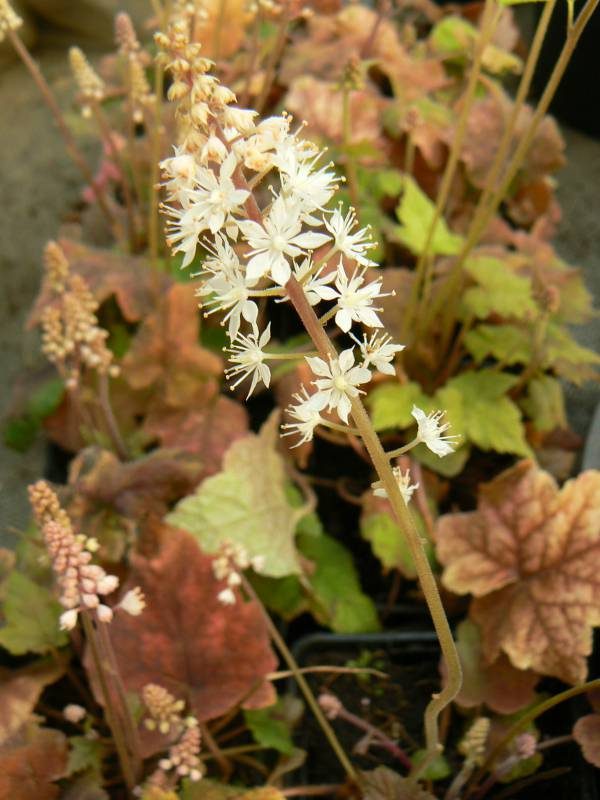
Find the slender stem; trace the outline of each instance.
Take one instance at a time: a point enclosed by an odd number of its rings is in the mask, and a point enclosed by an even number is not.
[[[123,460],[128,460],[129,454],[119,429],[111,404],[109,383],[107,373],[100,373],[98,376],[98,385],[100,405],[105,419],[111,441],[117,454]]]
[[[125,240],[125,233],[112,211],[101,187],[96,183],[92,171],[77,144],[74,137],[66,123],[59,105],[52,91],[43,74],[16,32],[10,29],[6,32],[12,45],[27,68],[33,80],[40,92],[53,117],[59,131],[65,143],[68,154],[79,169],[85,181],[93,191],[99,206],[107,221],[118,239]]]
[[[486,0],[483,13],[481,31],[477,44],[473,63],[470,70],[467,84],[462,101],[462,106],[448,158],[436,198],[435,209],[428,228],[422,252],[417,262],[415,278],[412,284],[411,297],[405,316],[401,340],[403,341],[410,330],[418,306],[419,292],[421,285],[425,286],[430,260],[430,251],[435,231],[446,206],[461,154],[467,131],[470,112],[474,102],[482,68],[483,55],[497,25],[503,7],[496,4],[495,0]]]
[[[492,768],[499,755],[503,752],[508,744],[523,730],[538,717],[563,702],[581,694],[600,688],[600,677],[566,690],[543,701],[528,711],[510,728],[506,734],[490,751],[474,777],[472,783],[477,784],[484,774]],[[466,799],[472,794],[473,788],[465,794]]]
[[[372,668],[350,667],[326,666],[314,666],[308,667],[298,668],[298,673],[302,674],[317,673],[355,674],[366,675],[370,675],[384,679],[390,678],[388,674]],[[294,673],[290,670],[282,670],[277,672],[271,673],[266,676],[266,680],[274,681],[293,677]]]
[[[349,779],[357,785],[361,785],[358,774],[348,758],[333,729],[323,713],[310,687],[303,675],[293,655],[265,609],[262,603],[247,580],[242,578],[244,589],[250,598],[254,600],[261,610],[271,637],[277,648],[286,662],[303,694],[307,703],[311,709]]]
[[[265,106],[275,79],[276,68],[285,47],[287,36],[288,27],[290,19],[287,1],[282,7],[281,16],[277,33],[276,41],[270,51],[270,56],[265,70],[264,81],[260,94],[256,102],[255,107],[259,114],[263,112]]]
[[[339,718],[370,735],[370,737],[378,743],[398,760],[402,763],[405,768],[410,771],[413,765],[410,759],[404,751],[378,728],[367,721],[347,710],[342,704],[336,710],[335,718]]]
[[[459,692],[462,684],[462,668],[438,590],[437,584],[413,520],[403,499],[389,463],[389,456],[385,453],[360,398],[351,398],[353,419],[389,499],[399,526],[406,537],[425,598],[430,611],[446,664],[448,679],[441,691],[433,696],[425,712],[425,726],[426,748],[433,759],[441,750],[438,731],[438,716]],[[323,357],[327,360],[335,354],[335,348],[320,323],[296,279],[292,277],[285,286],[288,294],[307,331]],[[426,759],[417,769],[417,774],[428,764]]]
[[[111,730],[125,781],[130,792],[132,792],[136,784],[135,774],[126,745],[121,725],[112,707],[112,700],[104,667],[99,648],[93,623],[87,611],[83,611],[80,615],[87,640],[89,644],[92,658],[104,700],[104,710]]]
[[[344,787],[336,784],[323,784],[321,785],[311,785],[286,788],[281,789],[280,792],[284,797],[332,795],[338,796],[338,791]]]
[[[212,48],[212,58],[216,63],[220,57],[223,25],[225,19],[227,3],[227,0],[220,0],[218,9],[216,22],[213,35]]]
[[[134,252],[136,245],[136,230],[133,201],[126,166],[116,143],[112,132],[100,105],[98,102],[92,102],[91,108],[100,130],[102,136],[115,163],[121,174],[121,184],[125,201],[128,221],[129,246],[130,252]]]
[[[208,748],[214,759],[217,763],[221,771],[222,777],[225,783],[229,781],[232,771],[232,766],[223,752],[216,740],[212,735],[208,728],[205,724],[201,724],[200,727],[202,735],[202,740]]]
[[[121,718],[127,748],[133,763],[134,774],[139,778],[141,771],[142,761],[140,753],[141,748],[137,726],[132,716],[128,702],[126,693],[106,623],[98,621],[96,626],[99,646],[105,657],[119,703],[120,707],[119,713]]]
[[[325,426],[333,430],[341,432],[347,435],[361,436],[360,430],[347,425],[343,425],[333,422],[329,420],[323,420],[320,424]]]
[[[150,198],[148,224],[148,237],[151,259],[154,269],[158,269],[159,241],[160,217],[159,209],[160,187],[160,178],[159,165],[161,153],[162,133],[162,111],[164,80],[164,72],[161,66],[155,65],[154,90],[155,102],[152,135],[152,162],[150,180]]]
[[[345,169],[349,194],[352,205],[357,209],[359,209],[360,200],[359,195],[359,186],[357,174],[356,163],[351,151],[351,126],[350,89],[345,82],[342,88],[342,145],[345,157]]]
[[[398,457],[406,453],[412,449],[422,441],[417,436],[407,444],[403,446],[390,451],[385,452],[386,457],[390,460],[394,458]]]
[[[458,283],[462,274],[462,265],[481,236],[506,194],[528,152],[539,125],[545,115],[563,76],[580,37],[600,0],[587,0],[569,33],[551,75],[525,133],[520,140],[501,181],[493,193],[488,203],[474,219],[464,245],[453,266],[439,299],[439,308],[448,301],[443,347],[449,338],[451,330],[452,311],[459,299]]]

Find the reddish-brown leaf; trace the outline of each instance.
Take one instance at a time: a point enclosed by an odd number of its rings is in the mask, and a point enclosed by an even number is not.
[[[143,321],[123,361],[123,374],[132,387],[138,389],[153,387],[160,390],[165,403],[176,408],[188,408],[192,406],[203,406],[218,390],[217,378],[222,374],[222,361],[220,357],[199,345],[199,312],[192,285],[186,284],[175,284],[165,295],[159,309]]]
[[[93,248],[81,243],[62,238],[59,243],[68,259],[71,271],[84,277],[95,299],[100,303],[114,295],[121,311],[127,321],[135,322],[146,316],[156,306],[156,298],[161,295],[172,282],[168,276],[153,269],[145,258],[126,255],[109,250]],[[39,322],[41,312],[51,300],[52,294],[49,286],[43,285],[28,319],[28,326],[31,327]]]
[[[573,737],[581,747],[585,759],[596,767],[600,769],[600,714],[594,713],[583,716],[576,721],[573,730]]]
[[[459,594],[475,594],[470,614],[481,629],[483,652],[490,663],[503,651],[518,669],[529,669],[573,683],[584,680],[587,672],[586,657],[591,652],[592,628],[600,623],[600,607],[597,600],[600,587],[600,472],[588,470],[559,489],[553,477],[526,459],[481,488],[477,511],[449,515],[439,518],[436,535],[438,557],[445,566],[443,581],[447,588]]]
[[[120,462],[114,454],[96,447],[89,447],[80,453],[70,466],[69,483],[76,497],[75,506],[72,510],[75,516],[81,516],[81,506],[90,511],[95,508],[108,507],[128,518],[139,519],[151,513],[160,514],[174,501],[189,493],[196,485],[200,467],[199,459],[190,454],[176,450],[158,449],[131,462]]]
[[[56,681],[63,673],[63,668],[57,664],[45,662],[40,662],[18,670],[3,670],[0,674],[0,745],[2,745],[20,730],[24,723],[28,721],[41,693],[46,686]]]
[[[276,665],[261,609],[252,601],[245,602],[239,595],[235,605],[227,606],[219,602],[217,595],[224,585],[214,577],[211,558],[203,554],[190,534],[164,525],[158,553],[145,556],[138,554],[133,557],[130,577],[123,591],[140,585],[146,596],[147,607],[139,617],[118,612],[109,629],[122,677],[128,691],[139,692],[146,683],[157,683],[189,702],[191,711],[202,721],[219,716],[238,703],[250,708],[263,707],[275,701],[273,687],[263,679]]]
[[[0,797],[12,800],[54,800],[60,796],[60,789],[53,782],[65,776],[68,751],[66,737],[60,731],[42,728],[31,725],[24,728],[0,749]]]
[[[470,708],[484,704],[497,713],[507,715],[515,713],[531,703],[535,695],[534,689],[540,677],[530,670],[519,670],[512,665],[506,655],[502,654],[491,664],[486,663],[481,648],[481,638],[477,626],[467,618],[457,627],[457,647],[463,669],[463,685],[455,700],[461,707]],[[444,664],[442,660],[441,668],[444,673]]]
[[[248,415],[246,409],[239,403],[222,395],[218,396],[202,409],[175,409],[159,406],[153,407],[143,426],[145,431],[152,437],[158,439],[163,447],[178,449],[198,456],[201,462],[201,478],[214,474],[221,469],[223,456],[232,443],[248,433]]]

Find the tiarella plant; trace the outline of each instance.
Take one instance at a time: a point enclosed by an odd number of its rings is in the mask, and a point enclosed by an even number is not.
[[[85,182],[79,228],[46,245],[42,286],[28,323],[40,328],[42,350],[57,377],[29,382],[5,431],[7,441],[23,449],[42,428],[71,456],[62,487],[38,481],[29,488],[34,520],[13,551],[0,550],[1,647],[6,663],[0,694],[0,794],[26,800],[43,795],[184,800],[350,795],[370,800],[488,798],[498,783],[535,779],[545,751],[578,742],[587,760],[598,765],[598,707],[549,737],[538,716],[600,683],[586,680],[596,611],[600,474],[591,470],[569,481],[571,449],[559,378],[579,382],[593,375],[599,356],[576,344],[567,326],[591,315],[591,301],[576,271],[559,260],[550,244],[558,213],[551,174],[562,162],[562,140],[545,111],[597,0],[569,16],[563,52],[536,108],[525,103],[555,1],[545,2],[527,59],[518,59],[510,8],[491,0],[462,14],[419,1],[408,6],[281,2],[153,1],[156,47],[141,44],[127,13],[116,15],[114,56],[94,66],[77,47],[69,55],[83,126],[99,138],[103,151],[96,173],[19,34],[21,21],[5,0],[0,0],[0,36],[12,42],[46,101]],[[443,655],[437,675],[437,652],[418,675],[400,658],[366,650],[332,664],[297,664],[286,623],[300,618],[343,634],[379,631],[398,600],[429,606]],[[324,754],[307,715],[312,714],[340,763],[327,764],[326,784],[294,785],[294,770]],[[514,99],[501,86],[507,73],[521,73]],[[293,677],[304,699],[274,688]],[[87,245],[90,232],[113,247]]]

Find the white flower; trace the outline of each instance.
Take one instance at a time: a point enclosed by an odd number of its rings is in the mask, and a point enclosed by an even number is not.
[[[103,604],[99,604],[96,609],[96,613],[99,620],[104,623],[110,623],[113,618],[113,612],[111,608]]]
[[[311,306],[316,306],[321,300],[334,300],[337,296],[337,291],[328,285],[336,278],[334,271],[322,276],[324,266],[319,269],[315,274],[307,278],[306,276],[311,274],[313,266],[312,259],[308,256],[299,266],[295,265],[294,270],[294,274],[296,278],[302,285],[306,298]]]
[[[355,366],[353,347],[341,352],[338,358],[330,358],[329,363],[318,357],[305,357],[314,375],[321,376],[314,383],[318,390],[311,398],[311,403],[318,408],[323,408],[326,404],[329,411],[335,408],[341,419],[347,424],[351,405],[350,398],[358,396],[363,391],[356,388],[360,385],[369,381],[371,377],[370,371],[362,366]]]
[[[312,440],[315,428],[324,421],[320,414],[320,410],[326,405],[327,399],[324,395],[309,395],[303,386],[301,392],[294,394],[292,398],[297,401],[295,405],[291,405],[286,409],[287,415],[295,421],[283,424],[280,428],[285,429],[281,436],[300,435],[300,439],[293,448]]]
[[[237,256],[225,237],[217,235],[212,250],[213,256],[204,262],[202,274],[213,275],[196,291],[196,295],[205,299],[201,305],[209,309],[205,315],[220,311],[228,311],[223,320],[223,324],[228,323],[228,336],[233,340],[238,335],[242,317],[253,326],[256,322],[259,308],[250,297],[250,289],[256,284],[258,279],[251,279],[243,272]]]
[[[418,483],[413,485],[410,483],[411,477],[408,468],[403,475],[400,467],[394,467],[392,471],[403,499],[406,505],[409,503],[415,490],[419,487]],[[372,485],[374,495],[379,497],[386,498],[388,497],[387,493],[381,482],[381,480]]]
[[[200,235],[207,228],[214,234],[226,225],[238,228],[231,215],[236,212],[249,195],[247,190],[237,189],[231,177],[237,165],[235,154],[230,153],[221,165],[218,175],[210,169],[201,167],[197,168],[192,189],[184,190],[182,198],[178,198],[182,204],[181,210],[165,206],[170,217],[168,242],[175,252],[185,253],[182,266],[186,266],[193,260]]]
[[[61,630],[70,630],[74,629],[77,623],[78,615],[78,609],[69,609],[69,610],[61,614],[59,618],[59,626]]]
[[[339,206],[331,215],[329,219],[325,219],[325,226],[333,236],[336,248],[348,258],[354,260],[364,267],[374,266],[376,263],[366,258],[366,252],[376,245],[371,239],[368,226],[353,233],[350,232],[356,224],[356,216],[354,210],[350,209],[344,218]]]
[[[117,607],[129,614],[133,616],[138,616],[142,613],[146,606],[145,597],[140,587],[138,586],[126,592]]]
[[[85,718],[87,712],[85,708],[77,704],[67,704],[63,709],[63,717],[69,722],[76,724]]]
[[[337,304],[339,309],[335,316],[335,322],[340,329],[345,332],[349,331],[353,322],[360,322],[368,327],[383,328],[383,324],[377,315],[376,310],[371,307],[374,299],[385,295],[381,294],[381,278],[364,285],[365,267],[359,273],[356,268],[349,280],[341,258],[338,266],[335,284],[338,291]]]
[[[297,142],[296,137],[289,137],[286,141],[278,147],[273,162],[280,172],[282,191],[282,195],[291,203],[299,206],[302,214],[306,215],[317,209],[322,210],[330,200],[337,188],[337,176],[325,167],[314,169],[322,154],[318,153],[307,160],[307,151],[302,149],[302,143]],[[306,221],[315,225],[314,219],[307,217]]]
[[[249,220],[240,222],[239,226],[252,249],[246,272],[248,278],[259,278],[269,273],[276,284],[284,286],[291,276],[291,269],[286,256],[293,258],[302,255],[328,241],[329,236],[311,231],[302,232],[302,226],[298,206],[293,207],[286,204],[282,197],[278,196],[273,203],[270,213],[264,221],[264,226]]]
[[[233,605],[236,603],[236,599],[234,591],[230,588],[226,587],[217,594],[217,598],[219,602],[225,605]]]
[[[246,398],[249,398],[260,379],[267,388],[270,383],[270,369],[263,361],[269,356],[262,350],[270,340],[270,322],[264,332],[259,336],[259,332],[255,325],[253,332],[247,336],[239,332],[227,351],[233,354],[230,359],[234,366],[224,372],[228,379],[237,375],[242,376],[230,387],[233,389],[246,378],[252,374],[252,382]]]
[[[440,410],[432,412],[428,415],[422,410],[414,405],[411,414],[417,422],[418,428],[417,439],[421,442],[425,443],[430,450],[440,457],[453,453],[455,444],[459,437],[457,435],[443,436],[444,432],[449,429],[451,423],[439,423],[445,412]]]
[[[351,333],[350,335],[359,346],[363,359],[363,366],[367,367],[371,365],[380,372],[391,375],[395,374],[393,363],[395,355],[405,349],[404,345],[393,344],[390,335],[373,333],[369,339],[364,333],[362,343]]]

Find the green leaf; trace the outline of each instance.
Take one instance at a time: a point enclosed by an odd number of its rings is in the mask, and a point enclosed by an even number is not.
[[[6,583],[6,598],[3,608],[6,624],[0,631],[0,644],[14,655],[21,655],[30,652],[45,654],[68,643],[68,634],[59,628],[59,617],[63,610],[50,591],[34,582],[20,572],[13,571]]]
[[[350,554],[343,546],[334,539],[326,535],[316,536],[301,534],[298,538],[298,547],[305,557],[313,561],[315,569],[308,579],[312,592],[309,602],[312,612],[318,620],[330,626],[334,631],[342,633],[359,633],[379,630],[380,626],[373,601],[361,589],[359,579]]]
[[[528,364],[532,357],[532,335],[530,330],[513,325],[500,325],[480,324],[467,333],[464,340],[466,348],[478,364],[490,356],[507,365],[520,364]]]
[[[397,239],[414,253],[419,255],[423,252],[427,239],[428,232],[434,217],[435,206],[429,198],[411,177],[405,176],[401,201],[396,210],[396,214],[401,224],[393,229]],[[436,224],[429,246],[428,252],[433,255],[453,255],[459,253],[464,238],[451,232],[443,218],[439,218]]]
[[[373,552],[386,570],[397,568],[407,579],[415,579],[417,574],[407,541],[406,537],[390,515],[384,512],[379,512],[362,517],[360,526],[361,534],[371,545]],[[425,526],[420,514],[411,508],[412,515],[422,540],[425,544],[425,551],[429,559],[433,560],[433,549],[427,535]]]
[[[552,322],[548,327],[544,344],[544,355],[543,366],[547,368],[553,368],[556,374],[578,385],[586,381],[598,378],[598,372],[595,368],[600,362],[600,355],[594,351],[577,343],[573,336],[564,328]]]
[[[367,403],[371,411],[371,417],[373,425],[376,431],[392,428],[407,428],[416,422],[410,413],[414,404],[422,408],[425,402],[425,397],[420,386],[416,383],[411,382],[405,384],[387,383],[377,388],[368,395]]]
[[[265,747],[272,748],[286,755],[292,755],[294,748],[289,724],[282,712],[282,704],[280,700],[275,704],[266,708],[244,711],[244,718],[256,742]]]
[[[117,358],[121,358],[128,352],[132,339],[132,334],[125,324],[121,323],[113,323],[109,330],[110,335],[107,341],[108,347]]]
[[[257,572],[272,577],[279,577],[301,572],[294,541],[295,531],[298,520],[305,514],[301,509],[294,509],[286,496],[287,479],[283,460],[278,451],[278,415],[274,413],[263,426],[259,434],[251,434],[235,442],[225,454],[222,471],[206,479],[193,495],[184,498],[166,518],[168,523],[186,530],[194,536],[205,553],[216,554],[227,541],[242,545],[251,559],[260,556],[262,563]]]
[[[533,422],[537,430],[542,432],[554,430],[556,428],[567,428],[567,423],[562,385],[557,379],[550,376],[546,375],[530,380],[527,395],[521,402],[521,405],[527,415]]]
[[[4,424],[2,433],[4,445],[20,453],[25,452],[33,445],[40,427],[38,421],[30,416],[22,416],[9,419]]]
[[[477,30],[463,18],[453,15],[449,15],[436,24],[430,33],[429,42],[434,51],[443,57],[470,57],[473,52],[473,46],[478,34]]]
[[[53,413],[58,407],[63,399],[65,391],[64,382],[60,379],[55,379],[49,380],[40,386],[34,391],[29,399],[27,407],[28,413],[37,420],[41,420]]]
[[[376,178],[380,191],[384,196],[395,197],[399,195],[402,189],[404,176],[399,170],[386,169],[388,170],[378,170],[376,173]]]
[[[462,397],[464,427],[462,433],[480,449],[532,457],[532,452],[526,440],[520,411],[513,401],[506,396],[507,391],[519,380],[517,376],[491,370],[464,373],[452,379],[446,386],[458,390]]]
[[[453,452],[443,457],[439,457],[434,453],[424,444],[419,444],[411,451],[411,455],[430,470],[446,478],[453,478],[460,474],[463,470],[471,454],[471,447],[467,444],[460,447]],[[451,432],[461,433],[462,429],[458,429],[452,428]]]
[[[420,773],[420,777],[424,780],[429,780],[433,781],[442,780],[448,777],[452,774],[452,768],[444,755],[440,754],[435,757],[428,765],[424,771]],[[419,749],[412,754],[411,759],[415,766],[419,766],[425,759],[428,755],[428,751],[424,749]]]
[[[523,318],[538,311],[532,296],[531,280],[527,277],[517,274],[510,266],[510,262],[487,256],[470,257],[464,265],[465,271],[475,279],[479,286],[468,288],[465,292],[462,299],[463,308],[478,318],[484,319],[494,313],[507,317]]]
[[[67,777],[85,770],[89,770],[100,775],[102,766],[102,760],[104,755],[105,749],[104,745],[96,739],[90,739],[84,736],[74,736],[69,738],[70,747],[67,768]]]
[[[270,610],[278,614],[286,620],[290,620],[306,610],[307,602],[299,579],[294,575],[277,578],[271,578],[255,574],[251,574],[250,579],[252,586],[265,606]]]

